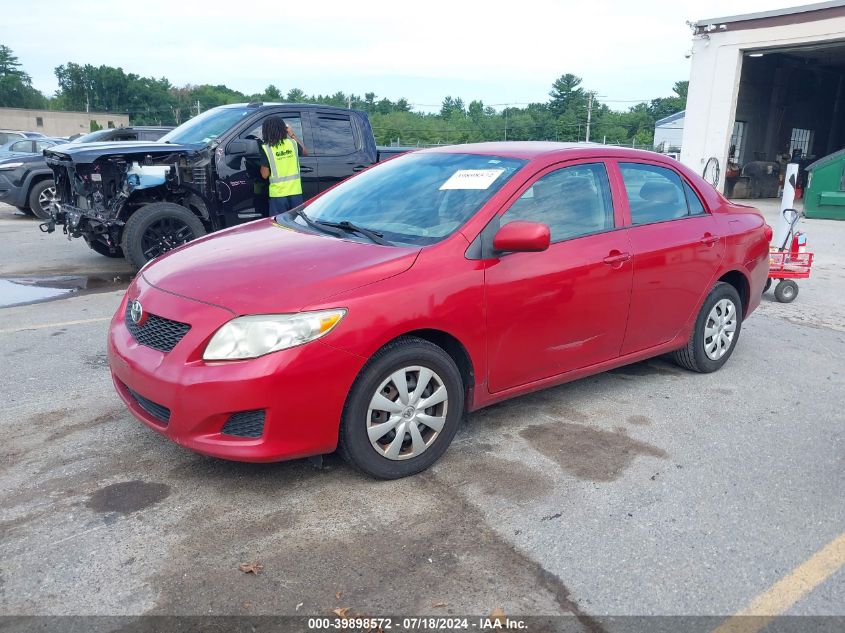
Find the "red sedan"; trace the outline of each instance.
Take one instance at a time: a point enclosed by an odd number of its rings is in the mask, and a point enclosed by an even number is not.
[[[654,153],[599,146],[546,143],[492,143],[432,149],[405,155],[365,171],[294,210],[202,238],[149,263],[135,278],[111,323],[108,348],[114,385],[133,414],[148,426],[190,450],[227,459],[262,462],[328,453],[337,449],[358,468],[379,478],[399,478],[427,468],[447,450],[464,413],[502,400],[669,352],[690,371],[711,372],[721,368],[735,349],[743,320],[758,306],[767,276],[770,229],[756,209],[731,203],[683,165]]]

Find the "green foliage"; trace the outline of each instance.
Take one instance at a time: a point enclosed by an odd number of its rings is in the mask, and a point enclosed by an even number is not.
[[[30,76],[20,69],[21,64],[10,48],[4,45],[0,45],[0,107],[35,108],[44,108],[47,100],[39,91],[32,87]]]
[[[248,95],[223,85],[190,85],[175,87],[165,78],[144,77],[109,66],[80,65],[70,62],[55,68],[59,89],[50,102],[30,86],[30,80],[9,48],[0,45],[0,106],[36,107],[128,113],[132,124],[179,124],[200,112],[223,104],[254,101],[320,104],[361,109],[368,113],[378,142],[416,145],[476,142],[495,140],[535,140],[580,141],[585,139],[588,107],[592,98],[591,140],[626,145],[651,146],[655,121],[685,108],[689,82],[679,80],[673,87],[674,95],[637,104],[624,111],[613,110],[591,91],[585,88],[581,78],[569,72],[553,81],[547,102],[496,110],[479,100],[470,101],[467,106],[461,97],[445,96],[438,113],[413,112],[407,99],[391,100],[366,91],[363,96],[343,93],[308,95],[297,87],[285,91],[271,83],[260,93]]]

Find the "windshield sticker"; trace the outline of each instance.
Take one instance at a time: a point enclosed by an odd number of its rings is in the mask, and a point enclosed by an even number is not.
[[[445,182],[439,188],[439,190],[484,190],[490,187],[493,183],[505,170],[503,169],[480,169],[476,170],[458,170]]]

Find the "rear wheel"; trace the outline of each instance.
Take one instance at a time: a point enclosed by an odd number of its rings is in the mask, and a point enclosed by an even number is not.
[[[122,251],[133,266],[138,269],[151,260],[174,248],[206,234],[205,228],[202,222],[190,209],[174,203],[161,202],[148,204],[138,209],[131,215],[124,228],[121,241]]]
[[[788,279],[782,279],[777,285],[774,292],[775,298],[780,302],[785,303],[789,303],[795,300],[798,295],[798,285],[794,280]]]
[[[34,185],[29,195],[29,208],[33,215],[43,220],[49,220],[52,216],[52,210],[53,204],[58,202],[55,184],[52,179],[48,179],[40,181]]]
[[[14,205],[16,209],[17,209],[23,213],[30,216],[34,215],[32,211],[26,206],[22,206]]]
[[[690,370],[702,373],[709,373],[720,369],[732,354],[740,334],[742,318],[742,304],[738,293],[734,287],[724,282],[718,282],[710,292],[704,302],[696,320],[693,331],[686,346],[672,354],[675,362]]]
[[[343,411],[339,437],[339,451],[345,459],[367,474],[382,479],[394,479],[415,474],[429,467],[443,455],[454,437],[463,414],[464,390],[460,372],[451,357],[441,348],[428,341],[414,337],[404,337],[392,342],[376,353],[362,370],[353,386]]]
[[[772,284],[772,279],[770,278],[768,278],[765,283],[764,287],[763,292],[764,293],[768,291]]]

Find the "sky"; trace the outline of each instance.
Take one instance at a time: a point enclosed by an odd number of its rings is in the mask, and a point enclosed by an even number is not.
[[[3,0],[1,43],[11,47],[39,90],[49,95],[57,90],[54,67],[67,62],[113,65],[143,76],[167,77],[173,84],[223,84],[248,94],[260,92],[270,83],[284,91],[297,87],[310,94],[375,92],[379,98],[406,98],[417,110],[433,111],[447,95],[496,106],[546,101],[553,81],[563,73],[575,73],[611,107],[622,110],[639,101],[671,95],[674,82],[689,79],[691,30],[685,22],[806,4],[796,0],[710,0],[704,3],[685,0],[523,0],[516,2],[441,0],[329,0],[292,2],[257,0],[246,2],[148,0],[126,3],[123,11],[114,10],[120,3],[97,0],[40,0],[37,12],[24,0]],[[45,16],[53,26],[45,29]]]

